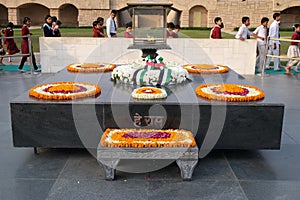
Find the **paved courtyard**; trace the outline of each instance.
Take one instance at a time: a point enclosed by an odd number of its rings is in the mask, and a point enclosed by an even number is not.
[[[262,78],[258,76],[245,76],[249,81],[263,89],[267,95],[272,95],[277,101],[285,104],[285,113],[281,150],[240,151],[236,150],[219,150],[211,152],[206,158],[199,160],[191,182],[182,182],[177,164],[172,164],[165,168],[154,172],[135,174],[117,171],[116,181],[106,181],[101,168],[95,159],[86,150],[74,149],[42,149],[40,155],[35,155],[32,148],[13,148],[9,106],[10,101],[38,83],[54,74],[41,74],[32,76],[28,74],[20,74],[16,72],[0,72],[0,186],[0,200],[13,200],[70,199],[74,200],[81,199],[91,200],[96,199],[173,199],[235,199],[248,200],[300,199],[300,175],[299,171],[300,161],[300,84],[298,76],[273,75]]]

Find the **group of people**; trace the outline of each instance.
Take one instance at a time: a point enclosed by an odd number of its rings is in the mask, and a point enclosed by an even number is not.
[[[176,25],[172,22],[168,22],[170,23],[167,23],[166,36],[166,38],[178,38],[178,34],[180,30],[180,25]]]
[[[93,33],[93,37],[109,37],[109,38],[113,37],[117,37],[117,28],[115,20],[116,14],[117,16],[117,11],[113,9],[110,13],[110,17],[106,20],[106,35],[105,35],[103,27],[104,23],[104,18],[100,17],[97,18],[92,24],[93,28],[92,29]],[[168,24],[167,22],[166,37],[169,38],[178,38],[178,34],[180,30],[180,26],[178,25],[174,25],[174,23],[173,22],[169,22]],[[126,29],[124,33],[124,37],[127,38],[133,38],[132,29],[132,22],[128,22],[127,24],[126,22]]]
[[[3,47],[4,45],[2,44],[5,44],[7,48],[8,55],[12,55],[20,52],[20,51],[12,37],[14,36],[14,29],[13,31],[14,24],[11,22],[9,22],[5,30],[4,30],[0,32],[0,37],[3,32],[5,37],[11,37],[9,38],[5,38],[5,40],[0,42],[0,51],[1,55],[5,55],[5,51]],[[33,49],[32,48],[32,47],[33,46],[29,47],[28,40],[28,35],[31,35],[29,28],[31,23],[31,19],[28,17],[24,17],[22,29],[22,36],[21,49],[21,53],[24,54],[29,54],[29,48]],[[23,67],[29,55],[23,55],[19,66],[18,71],[23,73],[24,72]],[[32,63],[34,68],[34,72],[36,73],[41,71],[37,66],[34,54],[32,52]],[[0,65],[4,65],[2,62],[3,58],[4,57],[0,58]]]
[[[268,31],[268,24],[269,20],[266,16],[261,19],[261,25],[257,27],[253,33],[252,33],[247,29],[250,24],[250,17],[243,17],[242,20],[243,25],[240,27],[238,32],[235,37],[243,41],[247,39],[251,36],[257,39],[257,46],[258,54],[256,62],[259,74],[262,71],[265,59],[265,68],[266,70],[271,69],[270,66],[271,57],[269,56],[265,58],[266,54],[270,55],[279,56],[280,54],[280,41],[278,40],[280,37],[279,30],[281,17],[280,13],[273,13],[273,20]],[[300,58],[299,46],[299,42],[291,41],[287,54],[287,56],[291,58],[285,68],[285,74],[292,75],[290,70],[292,66],[296,64],[295,70],[297,73],[300,66],[300,61],[292,58]],[[294,32],[292,35],[292,40],[300,40],[300,25],[295,23],[294,28]],[[274,71],[281,71],[280,64],[280,60],[278,57],[274,57]],[[267,37],[271,38],[267,46],[266,47]]]
[[[110,16],[106,21],[106,35],[105,35],[103,27],[104,23],[104,18],[100,17],[96,18],[98,19],[92,23],[93,28],[92,29],[93,33],[93,37],[109,37],[109,38],[113,37],[117,37],[117,28],[115,20],[116,14],[117,16],[117,12],[116,10],[112,10],[110,14]],[[124,33],[124,37],[127,38],[133,38],[132,31],[132,23],[130,22],[126,24],[126,30]]]
[[[273,18],[274,20],[268,29],[269,18],[265,17],[261,18],[261,25],[259,26],[251,33],[248,28],[250,24],[250,18],[246,16],[242,18],[242,26],[240,26],[235,38],[244,41],[250,38],[251,36],[257,39],[257,51],[258,55],[256,61],[256,66],[259,73],[262,71],[265,60],[265,69],[267,70],[271,69],[270,65],[271,57],[265,58],[266,54],[277,56],[280,56],[280,40],[275,40],[280,38],[279,30],[280,22],[281,18],[280,13],[274,13]],[[210,39],[222,39],[221,30],[224,26],[222,20],[223,19],[217,16],[214,20],[215,25],[210,33]],[[294,41],[290,43],[290,45],[287,54],[288,57],[295,58],[300,58],[299,47],[299,43]],[[288,75],[292,74],[290,70],[293,65],[297,64],[294,70],[298,73],[298,69],[300,66],[300,61],[295,59],[290,59],[285,69],[285,73]],[[295,23],[294,28],[295,31],[292,36],[292,40],[300,40],[300,25]],[[276,56],[274,59],[274,71],[281,71],[280,66],[280,59]],[[272,38],[269,42],[267,48],[266,43],[268,37]]]
[[[55,16],[46,15],[45,20],[45,22],[42,28],[44,37],[61,37],[60,29],[59,29],[62,23],[59,19],[58,21]],[[15,42],[13,38],[5,38],[5,40],[1,40],[0,43],[0,55],[5,55],[6,53],[4,49],[4,43],[6,46],[8,55],[12,55],[20,52],[20,51]],[[22,36],[26,36],[31,35],[29,28],[31,23],[31,19],[28,17],[24,17],[23,22],[22,31],[21,29]],[[24,54],[29,54],[29,48],[32,50],[32,45],[29,47],[28,40],[28,37],[22,37],[21,46],[21,53]],[[5,30],[1,31],[0,32],[0,38],[1,36],[1,32],[3,33],[5,37],[13,37],[14,35],[14,29],[13,31],[14,24],[11,22],[9,22]],[[29,56],[30,55],[23,55],[19,66],[18,69],[19,72],[24,73],[23,67]],[[36,63],[35,55],[34,54],[31,50],[32,54],[32,62],[34,70],[34,73],[37,73],[41,71],[38,67]],[[0,60],[0,65],[4,65],[2,61],[3,61],[3,57],[1,57]]]
[[[275,39],[280,39],[279,29],[281,16],[280,13],[274,13],[273,16],[274,21],[273,21],[268,31],[269,18],[265,17],[261,18],[261,25],[259,26],[251,33],[248,28],[250,24],[250,18],[246,16],[242,18],[242,24],[234,38],[244,41],[250,38],[251,36],[257,39],[257,49],[258,57],[257,55],[256,65],[258,69],[258,72],[261,72],[265,61],[265,65],[265,69],[270,69],[270,65],[271,57],[268,56],[265,60],[266,54],[279,56],[280,52],[280,41]],[[117,27],[115,22],[115,18],[117,14],[117,10],[113,10],[110,12],[110,16],[106,21],[106,36],[103,29],[104,19],[105,18],[99,17],[93,23],[93,37],[117,37]],[[60,28],[62,22],[54,16],[46,15],[43,27],[43,33],[45,37],[61,37]],[[5,55],[4,44],[6,45],[8,54],[11,55],[20,52],[13,38],[9,38],[0,41],[0,55]],[[215,25],[210,32],[210,39],[222,39],[222,34],[221,29],[225,27],[221,17],[216,17],[214,20]],[[180,30],[180,26],[176,25],[172,22],[168,22],[166,30],[166,38],[178,38],[178,34]],[[299,46],[299,42],[292,41],[287,52],[287,56],[293,58],[300,58]],[[290,59],[285,69],[287,76],[292,74],[290,70],[293,65],[297,64],[294,70],[297,72],[300,65],[300,61],[296,59]],[[22,32],[22,36],[31,35],[29,28],[32,20],[28,17],[25,17],[23,21]],[[14,37],[14,32],[13,30],[14,24],[9,22],[5,30],[0,31],[0,38],[2,32],[5,37]],[[22,37],[21,48],[22,54],[29,54],[29,48],[28,41],[28,37]],[[126,30],[124,33],[124,38],[132,38],[132,22],[126,24]],[[292,36],[292,40],[300,40],[300,24],[295,24],[294,27],[295,31]],[[274,58],[274,71],[281,71],[280,66],[280,59],[277,57]],[[24,73],[23,68],[28,56],[24,55],[19,66],[19,71]],[[32,53],[32,62],[35,72],[41,71],[37,67],[34,54]],[[269,42],[267,48],[266,43],[268,37],[272,38]],[[4,65],[2,61],[4,57],[0,57],[0,65]]]
[[[59,20],[58,20],[56,16],[46,15],[45,18],[45,22],[42,27],[43,31],[44,38],[45,37],[61,37],[60,27],[62,24],[63,23]]]

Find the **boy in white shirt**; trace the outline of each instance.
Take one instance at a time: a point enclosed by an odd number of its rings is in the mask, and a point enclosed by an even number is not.
[[[242,25],[239,29],[235,37],[235,38],[240,40],[243,41],[249,38],[250,38],[251,33],[250,32],[248,29],[248,27],[250,24],[250,18],[246,16],[245,16],[243,17],[242,18],[242,23],[243,23]]]
[[[279,38],[279,25],[281,17],[280,18],[280,13],[274,13],[273,16],[274,21],[270,26],[269,33],[269,37],[272,38]],[[268,50],[268,54],[272,55],[276,55],[279,56],[280,44],[281,43],[277,40],[270,40]],[[279,58],[274,58],[274,71],[281,71],[280,67],[279,69],[279,65],[280,61]],[[266,69],[270,69],[269,65],[271,60],[271,57],[267,57],[266,62]]]
[[[266,42],[268,33],[267,32],[267,27],[269,20],[267,17],[263,17],[261,20],[261,25],[256,28],[252,35],[253,37],[255,33],[258,37],[257,38],[257,43],[258,53],[259,55],[257,57],[256,63],[258,67],[258,72],[261,72],[263,68],[263,63],[265,58],[266,50]]]

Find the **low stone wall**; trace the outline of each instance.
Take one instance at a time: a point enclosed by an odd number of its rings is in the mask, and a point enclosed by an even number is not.
[[[71,63],[86,62],[106,62],[118,64],[130,63],[140,58],[143,53],[139,50],[127,50],[128,46],[133,43],[133,39],[121,38],[72,38],[68,37],[54,38],[50,38],[40,37],[40,55],[42,70],[42,72],[56,72],[64,68]],[[255,68],[256,46],[256,40],[247,40],[243,42],[238,40],[230,40],[224,39],[220,40],[180,38],[178,39],[168,39],[167,43],[171,46],[172,50],[159,50],[158,53],[167,61],[185,64],[186,63],[194,63],[219,64],[226,65],[240,74],[254,74]]]

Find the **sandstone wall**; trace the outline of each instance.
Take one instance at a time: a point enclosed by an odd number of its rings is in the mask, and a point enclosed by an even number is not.
[[[270,18],[272,22],[272,14],[275,12],[282,12],[287,19],[282,21],[282,26],[290,26],[295,20],[300,19],[300,0],[229,0],[177,0],[171,1],[163,1],[166,2],[171,2],[178,13],[177,14],[171,13],[171,16],[167,19],[173,19],[176,24],[180,23],[181,26],[186,27],[193,25],[193,16],[200,16],[206,19],[201,19],[201,26],[212,27],[214,24],[213,19],[217,16],[222,17],[225,24],[225,29],[232,29],[241,25],[241,18],[246,15],[250,17],[252,27],[257,27],[260,23],[260,19],[265,16]],[[101,16],[106,19],[109,15],[110,9],[123,10],[127,8],[127,3],[146,2],[143,0],[88,0],[84,1],[80,0],[72,0],[68,1],[54,0],[50,1],[46,0],[37,0],[33,1],[21,0],[2,0],[0,4],[2,5],[1,10],[0,21],[3,22],[8,20],[19,24],[24,14],[30,12],[23,10],[30,4],[36,4],[43,7],[51,13],[59,14],[58,10],[67,4],[74,6],[78,11],[78,26],[89,26],[96,17]],[[122,21],[121,17],[118,18],[118,24],[123,25],[128,22],[128,16],[125,20],[127,22]],[[294,8],[297,12],[285,14],[286,9]],[[200,10],[205,13],[194,15],[195,10]],[[41,15],[45,14],[43,11]],[[163,2],[158,0],[157,2]],[[154,2],[155,0],[150,1]]]

